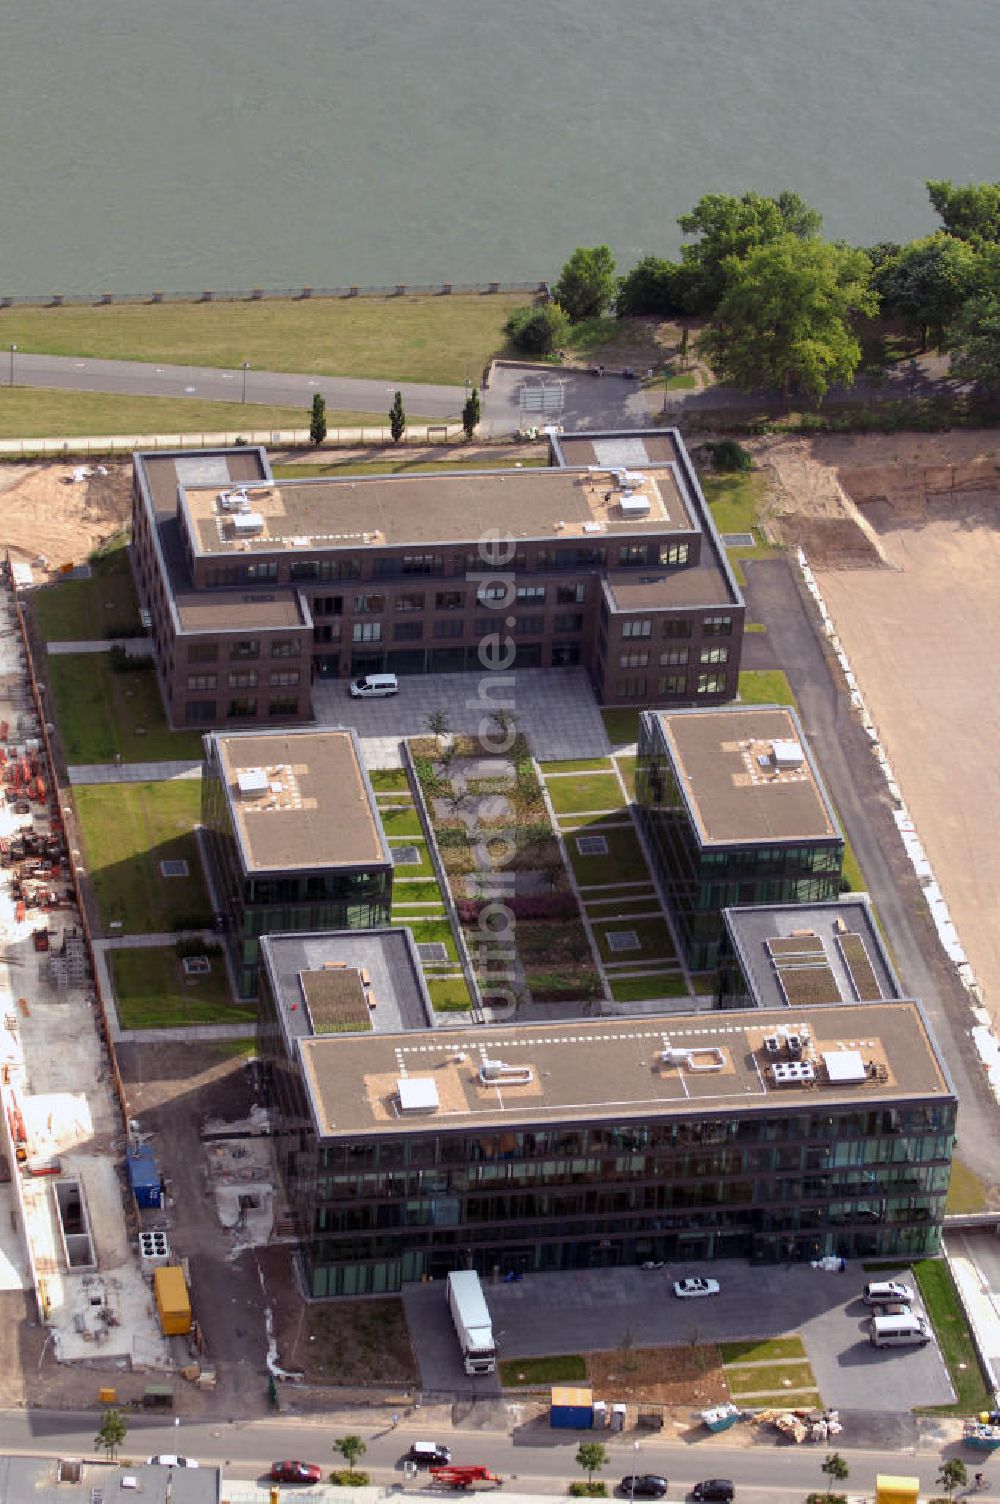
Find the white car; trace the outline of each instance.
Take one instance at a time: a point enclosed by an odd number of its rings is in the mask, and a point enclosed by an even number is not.
[[[174,1454],[158,1454],[146,1459],[146,1465],[158,1465],[167,1467],[188,1468],[196,1468],[200,1465],[196,1460]]]
[[[689,1277],[673,1282],[674,1295],[681,1298],[692,1298],[716,1295],[720,1293],[720,1282],[714,1279],[699,1277]]]

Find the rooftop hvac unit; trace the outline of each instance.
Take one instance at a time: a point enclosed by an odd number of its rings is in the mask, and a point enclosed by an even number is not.
[[[400,1111],[403,1115],[435,1113],[440,1106],[437,1086],[431,1078],[397,1078],[397,1091]]]
[[[641,488],[645,486],[647,482],[647,476],[641,472],[625,469],[618,472],[622,486],[626,488]]]
[[[222,510],[227,513],[238,513],[248,510],[250,504],[248,494],[245,489],[218,492],[218,501]]]
[[[241,770],[238,774],[237,781],[240,793],[245,798],[251,798],[258,797],[268,791],[269,782],[266,770],[262,768],[248,768]]]
[[[532,1067],[521,1067],[509,1065],[499,1061],[484,1060],[479,1072],[480,1083],[484,1085],[529,1085],[533,1078]]]
[[[790,770],[800,768],[804,761],[804,753],[800,743],[793,740],[775,740],[772,745],[772,755],[775,766],[780,770]]]
[[[650,512],[650,504],[647,497],[630,491],[621,492],[619,502],[621,512],[627,516],[647,516]]]
[[[265,525],[263,516],[259,513],[253,512],[240,512],[233,516],[233,528],[236,536],[248,536],[262,533]]]

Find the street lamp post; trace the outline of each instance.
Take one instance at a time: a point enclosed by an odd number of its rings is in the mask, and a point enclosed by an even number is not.
[[[241,400],[245,405],[246,399],[246,393],[247,371],[249,366],[249,362],[245,361],[242,364],[242,395]]]
[[[638,1465],[640,1446],[639,1441],[634,1441],[633,1446],[635,1457],[632,1474],[630,1494],[631,1504],[634,1504],[635,1498],[636,1472],[635,1470]]]
[[[14,356],[18,346],[14,342],[9,345],[10,356],[9,377],[9,386],[13,387],[14,381]]]

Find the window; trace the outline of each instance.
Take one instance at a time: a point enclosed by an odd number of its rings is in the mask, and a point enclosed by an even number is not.
[[[423,611],[425,606],[425,596],[423,592],[406,592],[397,596],[394,603],[396,612],[408,612]]]
[[[644,698],[646,694],[647,681],[645,677],[640,676],[621,679],[617,682],[616,691],[619,698],[634,700]]]
[[[295,698],[284,697],[270,700],[268,711],[269,716],[274,717],[288,718],[296,716],[299,710],[298,704]]]
[[[443,555],[434,553],[421,553],[419,554],[404,554],[402,558],[402,574],[441,574],[443,570]]]
[[[718,615],[704,618],[703,625],[703,636],[727,636],[732,634],[732,618],[727,615]]]
[[[291,581],[313,580],[319,577],[319,565],[317,560],[294,559],[290,564],[289,577]]]
[[[544,602],[546,593],[546,586],[519,586],[516,590],[516,594],[517,600],[521,601]]]
[[[276,640],[271,643],[271,659],[285,659],[296,658],[300,656],[300,643],[296,640]]]
[[[498,631],[501,624],[500,618],[495,616],[490,617],[475,617],[473,620],[473,631],[476,636],[485,636]]]
[[[380,594],[364,594],[355,596],[355,613],[360,614],[376,614],[382,612],[384,608],[384,596]]]
[[[442,619],[434,622],[433,636],[440,639],[447,638],[460,638],[463,634],[463,621],[456,619]]]
[[[323,581],[346,579],[358,579],[361,573],[360,560],[346,558],[344,559],[324,559],[320,560],[319,577]]]
[[[320,643],[328,643],[340,640],[341,630],[341,624],[338,622],[334,624],[329,623],[317,625],[314,629],[314,641]]]
[[[297,686],[300,682],[300,671],[296,669],[292,670],[273,672],[270,675],[270,685],[273,687],[292,687]]]
[[[643,668],[648,665],[649,657],[648,651],[642,650],[634,650],[620,655],[619,666],[624,669],[637,668]]]
[[[278,579],[278,567],[277,562],[259,562],[248,564],[245,571],[245,578],[248,583],[273,582]]]
[[[648,638],[651,634],[651,620],[632,619],[623,621],[622,628],[622,635],[623,639],[634,638]]]
[[[398,642],[403,641],[418,641],[422,639],[424,625],[420,622],[401,622],[394,625],[393,634],[393,639]]]
[[[231,700],[228,704],[225,718],[230,719],[253,717],[257,715],[257,699],[250,697],[242,697]]]
[[[692,635],[692,621],[688,618],[668,618],[663,621],[663,636],[667,639],[689,639]]]
[[[584,618],[583,613],[573,612],[575,613],[558,613],[554,616],[553,628],[556,632],[565,633],[580,632],[583,628]]]
[[[557,642],[552,645],[551,658],[551,666],[556,667],[562,667],[579,666],[581,659],[581,646],[579,642],[561,643]]]
[[[659,678],[658,684],[658,693],[661,697],[682,696],[686,693],[687,681],[686,674],[675,674]]]
[[[354,642],[380,642],[382,638],[382,625],[378,622],[353,623],[352,634]]]
[[[689,546],[686,542],[667,545],[661,545],[659,552],[659,562],[663,565],[682,565],[687,564],[689,555]]]
[[[435,609],[443,611],[460,610],[464,604],[464,592],[458,591],[436,592],[435,599]]]
[[[686,665],[688,661],[689,648],[684,646],[670,648],[660,654],[659,661],[661,667]]]
[[[618,560],[621,566],[640,566],[649,563],[649,549],[647,544],[627,544],[619,547]]]
[[[516,635],[523,636],[541,635],[544,631],[545,619],[543,614],[528,614],[517,619],[514,629]]]
[[[218,658],[218,643],[209,643],[207,644],[194,644],[188,647],[187,658],[189,664],[202,663],[215,663]]]
[[[311,606],[313,616],[342,615],[343,596],[317,596],[312,599]]]
[[[719,673],[707,673],[698,675],[697,694],[718,694],[724,691],[726,683],[726,675]]]
[[[258,640],[244,639],[234,641],[230,648],[230,660],[254,660],[260,657],[260,645]]]
[[[216,707],[215,700],[211,701],[197,701],[189,702],[186,707],[186,724],[202,724],[215,720]]]
[[[209,674],[189,675],[187,679],[187,690],[215,690],[217,683],[217,675],[213,673]]]
[[[239,672],[231,672],[228,676],[228,684],[230,688],[237,689],[257,688],[258,676],[256,669]]]
[[[557,587],[556,600],[558,604],[576,604],[585,602],[587,588],[585,582],[574,585],[562,585]]]
[[[728,662],[729,656],[729,646],[719,646],[717,647],[705,647],[701,649],[699,661],[703,664],[724,664]]]

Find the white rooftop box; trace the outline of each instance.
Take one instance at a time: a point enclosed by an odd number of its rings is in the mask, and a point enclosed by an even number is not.
[[[398,1078],[397,1089],[400,1109],[403,1114],[430,1113],[437,1111],[440,1104],[436,1083],[429,1077],[420,1078]]]
[[[258,797],[268,791],[269,781],[266,770],[262,768],[249,768],[238,771],[237,782],[241,797]]]
[[[240,536],[258,534],[264,530],[264,519],[261,513],[249,511],[235,514],[232,519],[232,525],[235,533]]]
[[[650,504],[647,496],[628,491],[622,493],[620,499],[620,511],[627,516],[644,516],[650,513]]]
[[[794,769],[802,766],[805,760],[802,746],[799,742],[792,740],[775,740],[772,745],[772,752],[774,763],[779,769]]]
[[[867,1071],[860,1052],[853,1050],[840,1050],[822,1053],[822,1059],[830,1082],[838,1084],[851,1084],[864,1082],[867,1078]]]

